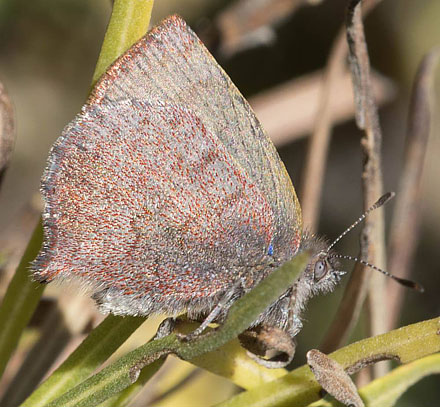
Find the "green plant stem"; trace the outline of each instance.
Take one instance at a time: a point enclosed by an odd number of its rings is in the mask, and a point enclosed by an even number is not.
[[[246,351],[241,345],[238,339],[233,339],[224,345],[210,352],[189,360],[192,364],[227,379],[243,389],[250,389],[278,378],[287,374],[287,370],[283,369],[268,369],[258,364],[248,356]],[[143,370],[138,380],[133,384],[120,393],[100,405],[100,407],[117,407],[128,406],[130,401],[142,390],[143,386],[150,377],[151,371],[145,372]],[[197,328],[199,324],[186,322],[183,326],[179,326],[178,331],[182,333],[188,333]]]
[[[149,26],[154,0],[115,0],[114,3],[111,17],[104,39],[93,77],[92,86],[114,61],[147,32]]]
[[[137,380],[142,369],[154,369],[151,364],[159,358],[172,352],[185,360],[189,360],[211,351],[225,344],[242,332],[272,303],[289,287],[304,269],[309,257],[308,253],[302,253],[273,272],[252,290],[234,303],[230,309],[226,321],[216,330],[188,342],[179,340],[175,334],[148,343],[131,352],[46,406],[49,407],[89,407],[98,405],[126,388]]]
[[[35,390],[22,405],[24,407],[42,407],[85,379],[98,367],[113,354],[120,345],[144,322],[144,318],[136,317],[121,317],[109,315],[100,325],[93,330],[81,344],[52,375]]]
[[[397,359],[404,363],[412,362],[417,359],[440,351],[440,337],[438,333],[440,325],[440,317],[394,330],[385,334],[359,341],[330,354],[332,358],[338,362],[346,369],[356,365],[361,361],[367,361],[376,360],[381,357]],[[217,407],[236,407],[240,406],[255,407],[273,407],[278,406],[301,407],[306,406],[320,398],[319,392],[321,388],[315,380],[313,375],[308,366],[303,366],[278,379],[242,393],[222,403]]]
[[[40,221],[33,234],[12,280],[9,285],[0,308],[0,377],[2,375],[12,353],[15,349],[17,345],[22,332],[28,323],[37,305],[44,290],[45,286],[31,280],[28,269],[30,261],[34,259],[40,249],[42,241],[42,229]]]
[[[397,400],[407,389],[420,380],[429,375],[436,374],[440,374],[440,354],[438,353],[412,362],[406,365],[398,367],[383,377],[377,379],[365,386],[360,390],[360,394],[368,407],[383,407],[394,406]]]
[[[110,398],[104,402],[100,404],[100,407],[122,407],[129,406],[130,401],[142,390],[144,386],[148,381],[159,369],[163,364],[165,360],[164,358],[157,360],[147,367],[142,370],[137,381],[128,387],[123,391]]]

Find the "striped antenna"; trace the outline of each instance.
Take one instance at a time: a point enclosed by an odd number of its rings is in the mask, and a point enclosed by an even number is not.
[[[356,261],[368,267],[381,273],[394,280],[402,285],[413,289],[420,292],[424,292],[424,288],[419,284],[413,281],[397,277],[386,271],[372,264],[358,258],[347,255],[332,254],[331,257],[336,258]],[[329,246],[328,251],[338,242],[349,232],[365,219],[372,211],[382,206],[395,196],[395,192],[388,192],[382,196],[349,227],[339,236],[335,239],[331,245]]]
[[[367,217],[369,213],[370,213],[374,210],[381,207],[395,196],[395,192],[388,192],[382,196],[367,210],[350,226],[339,236],[332,242],[328,248],[329,251],[336,243],[337,243],[349,232],[353,229]]]
[[[419,284],[413,281],[397,277],[386,271],[380,268],[365,261],[352,256],[335,254],[330,257],[335,258],[351,260],[358,262],[370,268],[380,272],[390,278],[405,286],[413,289],[419,292],[424,292],[424,287]]]

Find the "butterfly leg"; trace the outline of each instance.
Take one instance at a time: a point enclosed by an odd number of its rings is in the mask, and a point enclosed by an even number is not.
[[[177,322],[177,318],[171,317],[164,319],[160,324],[153,339],[153,340],[160,339],[169,335],[173,332],[175,327],[176,327]]]
[[[291,336],[291,337],[295,337],[301,330],[303,326],[302,322],[300,318],[299,313],[296,308],[297,302],[296,294],[296,290],[293,289],[290,296],[289,300],[288,311],[288,326],[287,330]]]
[[[219,315],[223,313],[229,309],[233,302],[231,300],[241,291],[242,283],[243,282],[239,281],[228,291],[224,295],[203,321],[199,327],[192,332],[186,335],[178,335],[183,340],[188,341],[193,339],[201,335],[205,331],[209,324],[215,321]]]

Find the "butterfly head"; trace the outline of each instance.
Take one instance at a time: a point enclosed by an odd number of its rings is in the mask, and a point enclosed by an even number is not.
[[[319,293],[326,293],[332,291],[340,281],[342,276],[347,272],[339,270],[339,263],[334,252],[330,249],[327,241],[323,238],[310,234],[304,233],[300,249],[301,251],[306,250],[310,252],[310,260],[305,270],[300,277],[297,286],[298,291],[304,291],[298,293],[300,297],[304,297],[308,298]]]

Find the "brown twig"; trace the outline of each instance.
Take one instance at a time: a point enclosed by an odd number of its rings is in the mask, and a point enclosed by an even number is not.
[[[325,71],[319,104],[316,115],[316,125],[309,142],[305,166],[303,173],[304,175],[301,184],[300,200],[302,205],[302,211],[303,221],[307,228],[313,232],[316,231],[320,208],[321,194],[324,177],[324,171],[326,167],[327,155],[331,135],[331,131],[335,121],[335,115],[332,110],[332,95],[340,89],[338,85],[345,71],[346,62],[345,60],[348,50],[346,39],[345,27],[343,27],[338,34],[333,44]],[[364,15],[368,14],[381,0],[367,0],[363,6],[363,11]]]
[[[274,143],[278,147],[307,136],[312,132],[316,124],[317,117],[316,113],[322,102],[322,87],[325,71],[318,71],[294,79],[249,98],[249,102],[264,128]],[[333,123],[339,123],[352,119],[354,114],[351,78],[349,72],[345,71],[333,84],[329,97],[329,104],[328,109]],[[384,104],[392,100],[395,94],[395,87],[391,81],[379,74],[373,74],[373,88],[374,94],[380,105]]]
[[[370,276],[363,266],[358,264],[351,275],[342,300],[329,330],[320,348],[327,353],[333,351],[345,343],[357,321],[366,296]],[[327,113],[329,102],[323,98],[320,113],[317,117],[317,129],[312,138],[322,138],[321,143],[311,141],[309,149],[307,177],[302,185],[305,189],[307,184],[322,183],[323,175],[323,168],[319,173],[316,169],[317,165],[312,164],[312,161],[321,163],[325,160],[332,122]],[[303,190],[303,201],[307,202],[305,206],[308,212],[309,222],[317,223],[318,204],[322,187],[311,187]],[[362,234],[361,239],[361,258],[371,259],[370,253],[368,249],[370,240],[368,234]],[[371,11],[381,0],[364,1],[363,10],[364,15]],[[364,206],[365,208],[380,195],[373,192],[364,196]],[[371,177],[365,168],[363,175],[364,185]],[[369,163],[369,171],[375,168],[375,163],[366,159],[365,163]],[[337,41],[345,44],[345,36],[338,36]],[[337,64],[333,60],[337,55],[333,53],[328,64]],[[345,54],[338,57],[344,60]],[[308,206],[314,204],[314,209]],[[328,75],[327,80],[332,79]],[[372,130],[369,136],[373,136]],[[326,88],[332,86],[327,84]],[[345,29],[340,32],[345,33]],[[327,70],[331,70],[330,65]]]
[[[334,121],[334,115],[331,110],[331,96],[345,71],[345,59],[347,52],[347,47],[345,39],[345,31],[341,30],[334,43],[330,54],[324,77],[319,107],[316,116],[317,120],[317,124],[309,143],[305,166],[303,173],[304,177],[301,183],[300,199],[302,206],[302,212],[303,222],[312,233],[316,231],[320,206],[320,198],[321,194],[331,132]]]
[[[361,140],[363,155],[363,163],[362,182],[365,211],[382,193],[381,144],[382,138],[377,109],[371,90],[370,67],[362,20],[360,0],[350,0],[347,16],[347,38],[349,46],[349,60],[353,78],[355,101],[357,108],[357,125],[366,132]],[[361,246],[367,248],[369,262],[383,268],[385,264],[385,246],[383,210],[379,209],[366,218],[362,235]],[[368,306],[370,321],[369,331],[372,336],[382,333],[386,330],[385,321],[385,277],[376,272],[369,275]],[[380,375],[383,364],[375,366],[376,374]]]
[[[431,120],[430,107],[433,76],[440,53],[440,48],[436,47],[424,57],[418,69],[414,83],[410,103],[404,164],[398,192],[398,199],[395,207],[390,236],[388,270],[392,273],[404,278],[408,277],[412,261],[417,244],[420,221],[420,194],[424,160],[429,138]],[[387,288],[387,307],[388,311],[387,326],[391,330],[397,322],[405,291],[403,287],[389,282]]]
[[[14,110],[10,99],[2,83],[0,83],[0,186],[2,181],[4,173],[9,163],[15,139],[15,119]]]
[[[380,130],[378,126],[377,112],[369,89],[369,66],[362,26],[359,4],[352,4],[349,12],[347,24],[347,31],[350,53],[351,64],[354,86],[357,115],[357,122],[367,129],[362,143],[364,155],[364,169],[362,174],[364,194],[364,208],[367,209],[371,203],[381,194],[381,179],[373,181],[376,177],[381,178],[380,163],[378,154],[379,148],[376,142],[376,138],[380,142]],[[337,348],[346,341],[358,318],[367,293],[370,279],[369,273],[362,265],[358,264],[351,275],[337,313],[329,331],[321,347],[324,352],[330,352]],[[366,221],[366,226],[361,236],[361,258],[368,259],[375,264],[380,264],[373,256],[374,249],[371,245],[372,238],[370,232],[372,231],[374,219],[370,214]],[[377,5],[378,1],[365,2],[364,6],[368,11]],[[353,9],[357,6],[357,16],[355,16]]]
[[[222,39],[220,49],[223,56],[230,56],[238,51],[246,49],[259,44],[263,44],[272,41],[275,37],[272,26],[277,24],[281,20],[293,14],[298,8],[304,4],[314,5],[319,3],[323,0],[240,0],[235,2],[218,15],[216,19],[217,29],[220,31]]]

